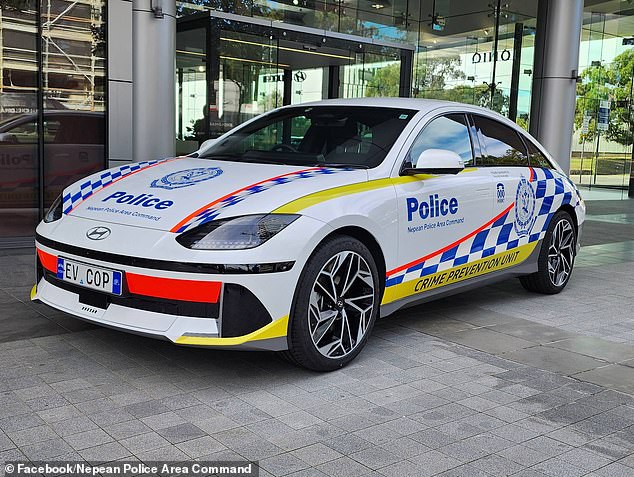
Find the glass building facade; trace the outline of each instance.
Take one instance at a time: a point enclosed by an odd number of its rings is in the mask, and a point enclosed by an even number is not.
[[[177,154],[195,150],[204,139],[216,136],[255,115],[281,105],[339,97],[398,96],[445,99],[480,105],[508,116],[526,129],[530,129],[534,50],[538,9],[536,0],[191,0],[175,2],[178,21],[176,40],[175,139]],[[75,178],[105,167],[108,161],[106,121],[109,103],[117,98],[106,98],[108,31],[105,0],[4,0],[0,5],[0,126],[0,241],[10,242],[31,235],[38,218],[60,189]],[[581,37],[575,120],[570,173],[575,182],[590,187],[631,188],[634,51],[634,8],[629,0],[586,0]]]
[[[105,128],[106,100],[104,88],[106,75],[105,54],[106,42],[105,0],[3,0],[0,9],[0,243],[19,246],[23,238],[32,237],[39,217],[66,185],[107,165],[105,145]]]

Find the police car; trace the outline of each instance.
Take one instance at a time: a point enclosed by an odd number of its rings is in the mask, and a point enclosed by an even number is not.
[[[187,157],[129,163],[88,177],[65,189],[37,229],[37,284],[31,298],[81,318],[110,327],[164,339],[183,345],[284,351],[296,363],[315,370],[333,370],[350,362],[363,348],[378,316],[387,316],[402,307],[494,281],[516,277],[527,290],[548,294],[560,293],[570,280],[586,209],[575,186],[545,150],[517,125],[497,114],[478,107],[434,100],[369,99],[333,100],[280,108],[248,121]]]

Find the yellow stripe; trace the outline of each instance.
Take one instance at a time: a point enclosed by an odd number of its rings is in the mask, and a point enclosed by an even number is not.
[[[310,194],[289,202],[273,211],[273,213],[295,213],[317,204],[330,200],[341,197],[404,183],[420,181],[435,176],[420,174],[422,175],[405,176],[394,178],[379,179],[337,187]]]
[[[37,285],[34,285],[31,290],[30,295],[30,299],[33,300],[37,292]]]
[[[421,293],[447,285],[465,280],[499,270],[505,269],[519,264],[528,258],[534,249],[538,242],[533,242],[510,250],[442,271],[386,288],[382,304],[393,302],[409,296]]]
[[[289,318],[287,315],[267,325],[262,328],[244,336],[236,337],[224,338],[197,336],[181,336],[176,339],[175,343],[189,345],[212,346],[234,346],[243,344],[250,341],[269,339],[281,337],[286,337]]]

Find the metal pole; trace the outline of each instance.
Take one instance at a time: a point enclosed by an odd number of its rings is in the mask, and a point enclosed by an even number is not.
[[[515,27],[513,49],[513,59],[511,83],[510,93],[509,116],[508,116],[512,121],[516,121],[517,115],[517,110],[519,87],[519,82],[521,63],[521,53],[523,38],[523,23],[516,23]]]
[[[36,0],[36,15],[37,29],[36,50],[37,72],[37,130],[38,134],[37,153],[37,162],[38,204],[38,219],[42,220],[44,213],[45,194],[44,167],[44,101],[43,80],[42,76],[43,70],[43,59],[42,42],[43,38],[42,15],[42,0]]]
[[[495,9],[496,18],[495,19],[494,45],[493,52],[493,60],[492,77],[490,86],[491,94],[491,110],[494,106],[494,101],[495,93],[497,88],[496,81],[496,72],[498,52],[499,32],[500,13],[501,5],[501,0],[498,0]]]
[[[576,83],[578,68],[580,41],[584,4],[583,0],[569,0],[563,1],[539,0],[535,49],[532,93],[530,131],[554,157],[565,171],[569,172],[576,97]]]

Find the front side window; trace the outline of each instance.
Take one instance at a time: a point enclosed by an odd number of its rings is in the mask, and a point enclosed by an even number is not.
[[[405,163],[405,167],[413,167],[422,153],[426,150],[431,149],[442,149],[452,151],[458,154],[462,159],[466,166],[473,164],[473,152],[468,127],[464,114],[448,114],[434,119],[424,127],[413,143]]]
[[[526,153],[526,149],[519,135],[511,128],[495,120],[483,116],[473,115],[474,123],[483,149],[481,161],[480,165],[489,166],[529,166],[528,158]]]
[[[322,165],[372,168],[380,164],[416,111],[390,108],[351,107],[331,106],[323,107],[315,106],[284,109],[265,116],[239,129],[214,145],[200,157],[205,158],[243,162],[268,163],[307,166],[318,166]]]

